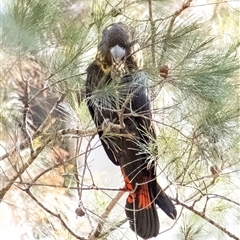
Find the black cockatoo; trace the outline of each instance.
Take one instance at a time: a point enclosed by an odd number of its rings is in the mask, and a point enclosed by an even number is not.
[[[138,42],[134,39],[133,32],[128,26],[123,23],[113,23],[104,29],[95,60],[91,63],[87,69],[86,94],[88,107],[93,120],[97,128],[100,129],[99,136],[102,144],[110,160],[116,165],[120,166],[124,178],[126,189],[130,192],[127,199],[125,209],[127,217],[130,219],[130,227],[134,231],[141,237],[145,239],[157,236],[159,232],[159,221],[156,207],[156,203],[170,218],[175,219],[177,213],[173,204],[169,198],[160,187],[156,180],[156,161],[150,152],[156,138],[151,121],[151,116],[150,103],[146,81],[147,77],[143,70],[143,62],[142,53]]]

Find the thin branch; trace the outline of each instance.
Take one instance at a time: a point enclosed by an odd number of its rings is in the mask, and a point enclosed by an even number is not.
[[[78,190],[78,187],[65,186],[61,185],[54,184],[42,183],[38,183],[22,181],[18,181],[6,180],[6,182],[11,182],[12,184],[16,183],[17,184],[21,184],[26,186],[27,185],[38,187],[45,186],[43,187],[58,188],[69,189],[74,190]],[[125,192],[126,191],[122,188],[110,188],[94,186],[84,186],[86,187],[82,187],[81,190],[94,191],[117,191],[117,192],[121,191]],[[2,181],[4,181],[3,179]]]
[[[105,210],[105,211],[101,216],[100,220],[95,230],[91,235],[89,239],[90,240],[96,240],[98,238],[102,231],[103,226],[106,220],[106,219],[110,213],[111,211],[122,196],[124,193],[124,191],[119,191],[117,194],[111,201]]]
[[[184,208],[182,207],[179,213],[178,214],[177,220],[176,218],[172,226],[165,230],[159,233],[159,235],[164,233],[170,230],[176,225],[180,218],[181,216],[182,218],[182,213]]]
[[[85,72],[83,73],[82,73],[70,76],[60,79],[60,80],[50,84],[50,85],[45,87],[41,89],[33,96],[29,99],[29,103],[35,99],[36,99],[36,97],[43,93],[43,92],[47,90],[51,87],[53,87],[53,86],[58,84],[59,83],[63,82],[71,78],[80,76],[88,74]],[[43,82],[48,80],[54,76],[56,74],[50,74],[48,77],[43,80]]]
[[[18,170],[16,174],[10,179],[8,183],[5,187],[1,189],[0,194],[0,201],[1,201],[7,192],[15,182],[18,177],[29,167],[38,156],[40,153],[45,147],[45,145],[43,145],[36,149],[35,151],[31,152],[31,154],[28,160],[24,163],[23,164]],[[51,140],[50,138],[45,141],[50,142]]]
[[[48,126],[53,124],[53,120],[56,121],[56,119],[52,118],[53,113],[58,106],[64,99],[66,95],[65,94],[61,94],[61,95],[52,108],[49,113],[40,126],[34,134],[33,136],[35,137],[40,135],[40,134],[44,132],[48,129],[49,129],[50,126]]]
[[[55,163],[54,166],[52,166],[42,171],[36,176],[33,178],[31,182],[22,182],[24,181],[19,182],[20,184],[23,184],[28,186],[28,188],[32,187],[33,186],[47,186],[44,184],[37,184],[36,181],[41,177],[47,173],[53,170],[54,169],[58,168],[58,167],[63,165],[69,161],[67,161],[63,163],[62,162],[58,163]],[[55,187],[59,188],[60,187],[56,185],[54,186],[53,184],[53,187]],[[14,183],[18,183],[18,182],[14,181],[16,182]],[[68,160],[71,161],[71,160],[72,159]],[[70,187],[65,187],[68,188]]]
[[[205,197],[205,195],[209,197],[209,199],[214,198],[220,198],[227,201],[237,205],[240,206],[240,203],[228,198],[227,197],[216,194],[212,194],[206,193],[208,194],[203,194]]]
[[[63,136],[67,135],[71,135],[71,138],[73,134],[74,135],[80,137],[89,137],[97,134],[99,132],[97,131],[102,131],[102,127],[101,129],[92,128],[94,129],[85,130],[71,128],[67,129],[63,129],[58,131],[58,135],[59,134]]]
[[[156,56],[155,58],[156,51],[155,47],[156,43],[156,30],[155,21],[153,19],[153,13],[152,4],[152,0],[148,0],[149,17],[149,19],[151,27],[151,35],[150,33],[151,39],[151,46],[152,62],[154,66],[156,62]]]
[[[22,141],[19,145],[13,148],[13,149],[1,156],[0,157],[0,161],[5,159],[6,158],[7,158],[18,151],[19,149],[22,150],[28,147],[29,147],[29,141],[32,141],[42,134],[45,131],[49,128],[49,124],[52,124],[52,115],[54,110],[56,109],[60,102],[62,102],[65,97],[65,96],[63,93],[58,100],[56,102],[52,108],[48,115],[42,123],[40,127],[38,129],[33,135],[32,137],[28,137]],[[34,150],[32,149],[31,149],[32,151]]]
[[[88,240],[83,237],[79,236],[75,233],[74,233],[61,216],[60,214],[55,213],[44,206],[31,192],[29,188],[28,188],[26,189],[25,190],[25,191],[38,205],[51,215],[55,217],[60,220],[60,221],[67,231],[73,236],[77,239],[84,240]]]
[[[80,183],[79,181],[77,188],[78,186],[78,189],[79,203],[83,202],[82,201],[82,189],[84,182],[84,177],[87,169],[89,170],[87,160],[88,157],[91,152],[90,148],[90,144],[94,137],[94,134],[88,142],[88,144],[86,148],[87,150],[84,154],[84,160],[82,173],[83,177],[82,176]],[[89,171],[91,176],[92,181],[93,183],[92,187],[94,187],[95,186],[94,181],[92,176],[91,171]]]
[[[167,47],[168,43],[167,43],[171,33],[176,19],[185,9],[189,8],[192,1],[193,0],[189,0],[183,4],[179,10],[178,10],[173,14],[169,24],[165,38],[163,45],[162,51],[159,62],[159,64],[160,66],[162,62],[164,57],[167,50]]]
[[[29,84],[28,79],[23,79],[23,75],[22,77],[22,81],[25,82],[24,91],[24,101],[23,118],[23,123],[22,130],[25,135],[25,137],[29,140],[28,143],[30,147],[30,150],[33,151],[33,148],[31,136],[28,130],[28,123],[27,118],[28,120],[29,104],[28,100],[29,98]],[[22,72],[21,73],[22,75]]]
[[[127,218],[123,219],[123,220],[118,222],[117,224],[112,227],[108,229],[108,231],[103,233],[99,235],[99,238],[102,238],[107,235],[111,232],[117,229],[122,226],[122,225],[128,221],[128,219]]]
[[[189,206],[186,204],[182,202],[176,198],[177,199],[173,199],[177,202],[176,203],[182,206],[192,212],[199,216],[217,228],[226,234],[230,237],[236,240],[239,240],[239,237],[235,236],[234,234],[230,232],[225,228],[221,226],[221,225],[209,218],[203,213],[198,211],[191,206]]]

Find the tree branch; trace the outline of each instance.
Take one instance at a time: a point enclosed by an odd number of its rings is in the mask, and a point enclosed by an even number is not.
[[[101,216],[100,220],[95,230],[91,235],[89,239],[90,240],[96,240],[99,236],[101,234],[104,223],[106,219],[110,213],[111,211],[122,196],[124,193],[124,191],[119,191],[117,194],[111,201],[105,210],[105,211]]]
[[[183,3],[182,7],[173,14],[169,24],[165,38],[162,49],[162,52],[160,57],[159,66],[160,66],[163,60],[165,53],[167,50],[167,42],[169,38],[173,28],[176,18],[185,10],[190,7],[190,5],[192,1],[193,0],[189,0],[184,3]]]
[[[152,4],[152,0],[148,0],[149,15],[149,19],[151,27],[151,46],[152,62],[154,66],[156,62],[156,56],[155,58],[156,50],[156,46],[155,48],[156,42],[156,30],[155,21],[153,19],[153,13]]]
[[[28,188],[24,190],[38,205],[51,215],[55,217],[60,220],[60,221],[67,231],[73,236],[77,239],[84,240],[88,240],[83,237],[79,236],[70,229],[72,228],[69,228],[67,224],[63,219],[60,214],[55,213],[44,206],[31,192],[29,188]]]
[[[30,166],[40,153],[45,147],[45,145],[44,145],[34,150],[36,151],[31,152],[31,154],[28,160],[24,163],[22,165],[18,170],[16,174],[10,179],[8,183],[5,187],[1,189],[0,194],[0,201],[1,201],[7,192],[15,182],[17,178],[19,178],[22,173]],[[48,142],[52,141],[51,140],[50,137],[47,141]],[[17,169],[16,166],[15,169]]]
[[[190,211],[191,211],[205,220],[220,230],[226,234],[230,237],[236,240],[239,240],[239,237],[235,236],[233,233],[229,232],[226,228],[222,227],[222,226],[206,216],[204,213],[200,212],[193,208],[193,206],[189,206],[182,202],[177,198],[173,200],[177,201],[175,202],[178,204],[182,206]]]

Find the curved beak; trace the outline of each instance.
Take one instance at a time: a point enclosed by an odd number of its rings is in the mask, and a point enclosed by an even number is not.
[[[115,63],[119,64],[124,58],[126,52],[124,48],[123,48],[118,45],[116,45],[110,49],[111,54]]]

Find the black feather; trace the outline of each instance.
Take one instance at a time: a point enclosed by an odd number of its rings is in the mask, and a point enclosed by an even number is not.
[[[149,163],[153,158],[149,147],[156,138],[156,136],[151,121],[151,113],[150,100],[147,85],[147,76],[141,68],[142,57],[140,48],[128,27],[123,22],[109,25],[103,32],[102,39],[98,47],[98,52],[95,61],[87,68],[87,80],[86,84],[87,102],[88,107],[96,126],[99,128],[103,127],[99,134],[102,144],[108,156],[113,163],[120,166],[123,174],[126,185],[126,190],[130,191],[126,204],[126,214],[130,221],[130,228],[140,236],[145,239],[157,236],[159,232],[159,221],[156,208],[156,203],[171,218],[176,218],[176,211],[174,205],[168,197],[163,191],[156,181],[156,173],[154,161]],[[109,49],[117,45],[124,48],[125,55],[117,67]],[[121,68],[121,72],[116,70]],[[107,123],[107,127],[103,128]]]

